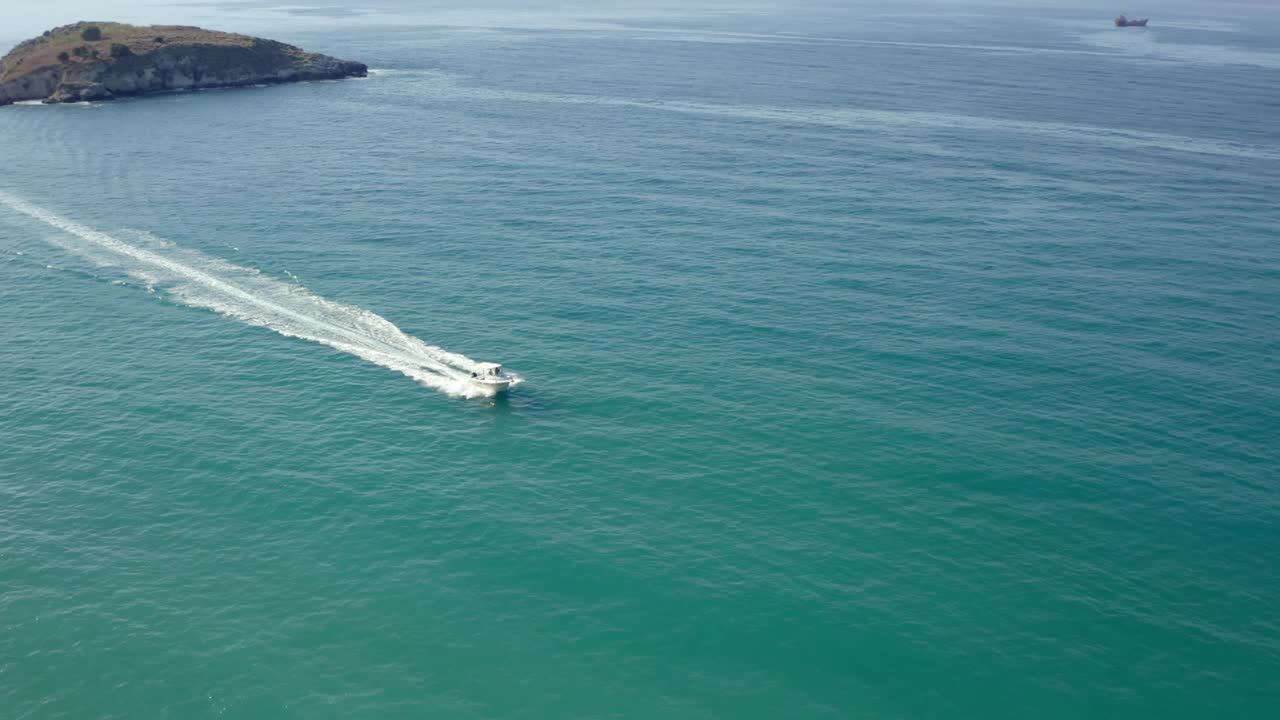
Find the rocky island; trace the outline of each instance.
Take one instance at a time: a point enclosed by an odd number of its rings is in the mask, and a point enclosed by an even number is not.
[[[56,28],[20,44],[0,60],[0,106],[28,99],[52,103],[107,100],[115,97],[185,89],[225,87],[366,76],[367,65],[308,52],[281,42],[187,26],[141,26],[102,22],[81,22]]]

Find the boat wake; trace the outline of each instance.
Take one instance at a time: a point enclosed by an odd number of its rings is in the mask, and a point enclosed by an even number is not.
[[[778,123],[824,126],[850,130],[869,130],[886,133],[898,147],[901,136],[918,137],[921,131],[940,130],[1016,133],[1045,137],[1058,142],[1089,147],[1104,146],[1127,149],[1138,147],[1155,150],[1267,160],[1280,159],[1280,148],[1273,144],[1252,144],[1220,139],[1143,131],[1135,129],[932,112],[885,110],[862,108],[824,108],[704,103],[676,100],[662,101],[576,94],[506,90],[468,85],[462,78],[431,70],[392,72],[391,77],[411,78],[416,88],[433,102],[444,100],[469,100],[556,104],[637,109]],[[412,92],[406,84],[389,84],[378,92],[403,97]],[[1101,33],[1114,39],[1118,37],[1114,32]]]
[[[116,268],[152,291],[160,291],[181,304],[207,309],[283,335],[316,342],[399,372],[425,386],[459,398],[479,395],[468,379],[476,362],[465,356],[436,347],[406,333],[385,318],[359,307],[335,302],[315,294],[296,282],[285,282],[256,270],[177,246],[146,231],[127,231],[127,240],[91,228],[7,193],[0,192],[0,204],[40,221],[66,234],[49,239],[55,244],[103,268]]]

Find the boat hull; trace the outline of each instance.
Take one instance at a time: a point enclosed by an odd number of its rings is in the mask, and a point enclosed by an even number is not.
[[[476,380],[471,381],[472,386],[480,395],[488,397],[495,396],[508,390],[512,383],[510,380],[491,382]]]

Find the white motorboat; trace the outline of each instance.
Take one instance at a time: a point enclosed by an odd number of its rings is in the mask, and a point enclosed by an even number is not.
[[[493,396],[505,391],[516,381],[516,377],[506,372],[499,363],[477,363],[473,368],[470,374],[470,383],[484,395]]]

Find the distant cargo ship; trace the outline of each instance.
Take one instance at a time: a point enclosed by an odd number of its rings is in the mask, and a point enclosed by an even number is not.
[[[1114,22],[1117,27],[1145,27],[1148,22],[1148,18],[1131,20],[1127,19],[1123,14],[1116,18]]]

